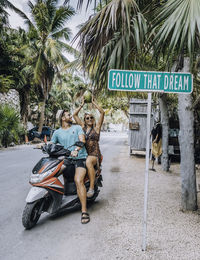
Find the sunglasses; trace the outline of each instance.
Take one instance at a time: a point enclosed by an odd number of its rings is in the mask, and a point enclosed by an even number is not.
[[[95,118],[92,116],[89,117],[89,116],[84,119],[88,120],[91,119],[91,120]]]

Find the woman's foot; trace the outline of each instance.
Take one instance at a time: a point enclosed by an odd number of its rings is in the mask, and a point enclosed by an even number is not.
[[[81,217],[81,222],[82,224],[86,224],[90,222],[90,218],[88,213],[86,212],[82,212]]]
[[[94,189],[89,188],[88,192],[87,193],[87,198],[89,198],[93,197],[94,193]]]

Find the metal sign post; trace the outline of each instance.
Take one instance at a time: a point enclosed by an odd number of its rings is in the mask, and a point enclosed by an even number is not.
[[[145,251],[146,249],[146,242],[147,224],[147,213],[148,195],[148,188],[149,170],[149,159],[150,141],[150,129],[151,111],[151,99],[152,94],[150,93],[148,93],[148,99],[147,116],[147,130],[146,147],[146,154],[145,179],[144,197],[144,208],[143,225],[143,235],[142,246],[142,250]]]

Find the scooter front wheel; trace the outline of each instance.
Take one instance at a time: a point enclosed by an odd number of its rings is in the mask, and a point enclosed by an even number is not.
[[[42,200],[41,200],[31,203],[27,203],[24,209],[22,218],[22,222],[23,226],[27,229],[30,229],[35,226],[39,219],[41,214],[41,209]]]

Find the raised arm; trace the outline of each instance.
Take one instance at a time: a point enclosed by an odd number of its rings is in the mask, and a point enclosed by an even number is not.
[[[73,117],[77,124],[79,124],[83,129],[84,125],[84,122],[82,122],[78,115],[78,114],[82,108],[84,104],[84,99],[83,97],[81,105],[77,108],[73,114]]]
[[[98,133],[100,133],[101,127],[103,123],[104,118],[104,114],[105,114],[104,110],[99,106],[93,96],[92,98],[92,104],[97,108],[100,113],[100,117],[96,125],[96,129]]]

